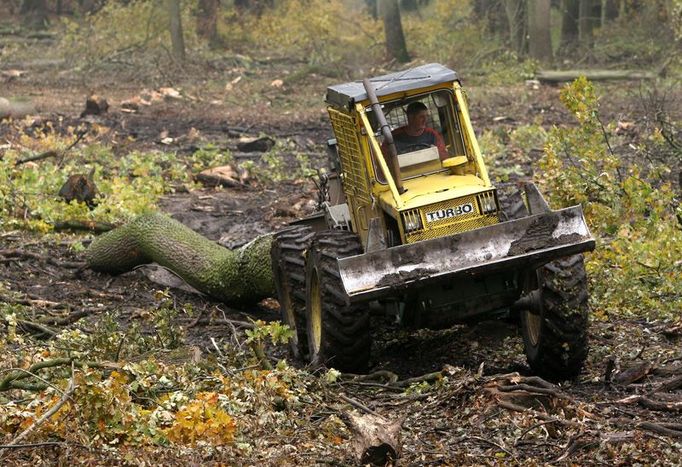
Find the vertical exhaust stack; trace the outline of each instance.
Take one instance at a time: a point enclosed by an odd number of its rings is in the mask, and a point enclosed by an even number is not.
[[[377,117],[384,139],[387,144],[388,152],[388,160],[387,162],[398,191],[401,194],[405,192],[400,175],[400,168],[398,164],[397,152],[390,127],[387,122],[385,116],[377,98],[374,88],[366,77],[363,81],[363,85],[366,91],[374,112]]]

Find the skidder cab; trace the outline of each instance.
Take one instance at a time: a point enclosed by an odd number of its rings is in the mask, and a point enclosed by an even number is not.
[[[273,249],[273,266],[284,321],[297,331],[291,348],[297,355],[347,371],[366,371],[370,361],[369,303],[379,303],[388,315],[409,327],[439,327],[520,313],[527,358],[534,371],[552,378],[569,378],[579,373],[587,353],[587,292],[581,252],[595,248],[579,205],[553,212],[532,183],[519,190],[500,192],[491,184],[470,120],[467,104],[456,72],[435,63],[388,75],[328,87],[326,101],[335,139],[329,143],[336,172],[322,178],[323,211],[278,234]]]

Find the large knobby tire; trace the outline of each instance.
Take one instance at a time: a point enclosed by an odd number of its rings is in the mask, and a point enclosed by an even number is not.
[[[522,192],[515,186],[511,184],[500,184],[497,188],[499,207],[499,218],[500,222],[504,222],[518,219],[529,216],[530,214],[524,200]]]
[[[554,381],[570,379],[579,375],[588,353],[588,301],[587,278],[583,262],[583,255],[579,254],[553,261],[538,271],[538,281],[540,288],[540,307],[539,314],[528,311],[521,312],[522,333],[528,362],[534,372]]]
[[[314,234],[311,228],[306,226],[297,226],[275,233],[271,252],[273,275],[279,301],[282,322],[287,325],[294,331],[294,335],[288,343],[292,354],[295,358],[304,358],[307,353],[308,344],[305,317],[305,257],[310,247]]]
[[[364,373],[368,368],[371,344],[369,310],[366,305],[350,304],[340,278],[337,259],[362,253],[362,248],[357,235],[346,231],[324,231],[316,235],[306,260],[306,315],[309,355],[311,363],[315,366],[323,365],[347,372]]]

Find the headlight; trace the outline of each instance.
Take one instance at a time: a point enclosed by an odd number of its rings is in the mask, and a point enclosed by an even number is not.
[[[413,210],[411,211],[407,211],[403,213],[403,218],[405,230],[407,232],[413,232],[422,229],[422,222],[419,210]]]
[[[497,206],[495,201],[494,192],[487,192],[479,195],[479,200],[482,214],[488,214],[493,213],[497,211]]]

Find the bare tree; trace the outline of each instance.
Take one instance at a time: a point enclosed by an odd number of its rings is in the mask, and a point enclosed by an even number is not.
[[[402,63],[408,62],[410,59],[407,49],[402,25],[399,6],[397,0],[379,0],[379,12],[383,20],[385,36],[386,36],[386,46],[387,54],[389,59],[394,59]]]
[[[169,16],[169,30],[171,38],[173,57],[180,62],[184,62],[185,58],[185,47],[181,19],[180,0],[166,0],[167,8]]]
[[[529,52],[531,57],[544,62],[548,62],[552,60],[553,54],[550,31],[550,0],[530,0],[528,6],[528,20]]]

